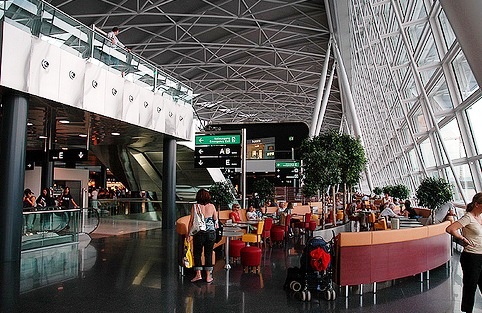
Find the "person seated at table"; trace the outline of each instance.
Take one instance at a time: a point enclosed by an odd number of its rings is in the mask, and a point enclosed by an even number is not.
[[[277,212],[278,217],[279,216],[283,213],[285,212],[286,208],[286,203],[284,202],[280,202],[279,205]]]
[[[232,212],[230,212],[229,217],[232,221],[233,223],[237,223],[241,221],[240,213],[239,212],[240,208],[239,204],[233,204],[232,207]]]
[[[395,206],[392,202],[390,205],[386,205],[382,212],[380,214],[381,217],[386,217],[389,219],[395,217],[399,217],[399,215],[394,212]]]
[[[250,205],[246,213],[247,220],[256,220],[258,219],[258,215],[253,205]]]
[[[419,217],[416,212],[414,208],[411,207],[411,202],[408,200],[406,200],[404,204],[404,209],[402,213],[404,216],[412,219],[416,219],[419,218]]]

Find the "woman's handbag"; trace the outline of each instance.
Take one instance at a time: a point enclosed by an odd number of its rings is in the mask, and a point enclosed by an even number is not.
[[[194,235],[198,233],[200,231],[205,231],[206,229],[205,219],[203,214],[201,211],[199,204],[195,204],[194,207],[195,212],[194,213],[193,219],[193,223],[191,228],[190,235]]]
[[[183,262],[185,267],[188,268],[192,268],[193,266],[193,256],[191,250],[191,246],[188,240],[186,238],[184,241],[184,253]]]

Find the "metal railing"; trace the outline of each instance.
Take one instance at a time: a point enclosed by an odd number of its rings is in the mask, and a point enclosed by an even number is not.
[[[38,0],[19,0],[7,1],[0,1],[0,18],[11,24],[75,55],[84,59],[88,59],[93,63],[108,70],[121,72],[126,79],[154,92],[167,93],[172,96],[175,102],[191,106],[192,104],[193,92],[191,88],[162,71],[149,61],[136,54],[118,46],[113,47],[110,40],[106,37],[104,32],[93,25],[89,27],[76,20],[48,3]]]

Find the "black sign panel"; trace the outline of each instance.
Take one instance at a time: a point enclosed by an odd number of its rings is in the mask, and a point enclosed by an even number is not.
[[[298,168],[278,168],[275,170],[276,176],[277,178],[281,180],[293,179],[297,179],[301,178],[300,175],[300,169]]]
[[[231,145],[233,146],[219,146],[199,147],[195,147],[195,156],[198,157],[205,157],[209,156],[222,157],[241,156],[241,146],[237,146]]]
[[[35,166],[35,162],[27,160],[26,163],[25,170],[34,170]]]
[[[241,167],[241,160],[240,156],[224,157],[209,156],[205,157],[205,156],[202,157],[196,156],[194,162],[195,168],[237,168]]]
[[[86,149],[71,149],[67,150],[54,150],[50,151],[50,153],[49,157],[50,161],[55,161],[74,162],[78,162],[82,161],[87,160],[88,156],[88,150]]]

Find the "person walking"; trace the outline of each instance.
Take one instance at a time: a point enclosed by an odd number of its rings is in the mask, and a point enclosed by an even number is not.
[[[212,271],[213,271],[212,256],[216,235],[215,230],[218,226],[218,218],[215,206],[211,202],[211,195],[206,189],[200,189],[196,195],[196,204],[193,205],[191,212],[191,217],[189,223],[187,240],[189,241],[193,240],[194,268],[196,275],[190,282],[196,282],[202,280],[202,276],[201,272],[203,268],[201,259],[204,248],[204,256],[205,262],[204,269],[206,273],[206,282],[209,283],[213,282]],[[205,223],[205,230],[201,230],[191,236],[191,232],[193,225],[195,215],[201,213]]]
[[[462,292],[461,311],[471,313],[473,310],[475,299],[475,294],[478,286],[482,294],[482,192],[476,193],[471,201],[467,206],[465,215],[458,220],[447,227],[445,230],[464,245],[464,249],[460,257],[460,261],[463,274],[463,283]],[[461,228],[462,233],[458,232]]]

